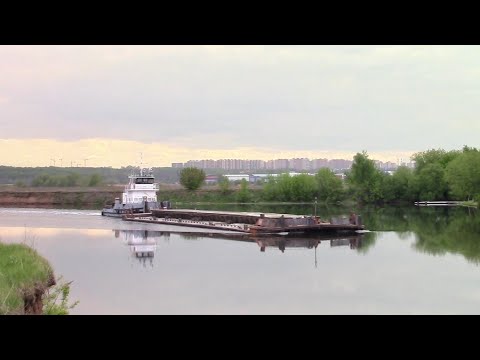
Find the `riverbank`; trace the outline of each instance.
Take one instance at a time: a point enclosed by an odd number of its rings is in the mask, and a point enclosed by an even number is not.
[[[55,285],[55,280],[52,268],[48,261],[39,255],[35,250],[28,246],[23,244],[6,244],[0,243],[0,314],[43,314],[43,299],[46,292],[51,286]]]
[[[101,209],[107,203],[112,203],[116,197],[121,197],[123,187],[117,187],[93,189],[89,188],[36,188],[20,189],[12,187],[6,189],[4,187],[0,189],[0,207],[29,207],[52,208]],[[159,201],[166,200],[170,201],[174,207],[194,207],[198,205],[215,206],[222,208],[224,206],[230,207],[234,205],[242,206],[247,205],[273,206],[278,205],[299,205],[314,204],[314,201],[308,202],[288,202],[266,201],[261,198],[261,190],[257,189],[250,191],[248,199],[239,201],[237,189],[225,195],[218,190],[210,188],[202,189],[192,192],[182,189],[174,189],[160,190],[157,195]],[[356,204],[351,201],[344,201],[341,205],[348,206],[352,206]],[[318,206],[323,205],[319,201]]]
[[[107,202],[113,202],[115,198],[120,196],[123,190],[124,186],[115,186],[96,188],[67,187],[63,188],[35,188],[31,187],[27,188],[23,188],[14,186],[0,186],[0,206],[8,207],[10,206],[27,207],[31,206],[48,207],[56,207],[60,206],[65,207],[89,207],[100,208]]]
[[[112,203],[116,197],[121,197],[125,186],[110,186],[90,188],[80,187],[31,187],[25,188],[14,186],[5,186],[0,186],[0,207],[29,207],[33,206],[46,207],[102,208],[106,203]],[[189,203],[238,203],[237,195],[240,189],[235,189],[223,194],[217,187],[205,187],[194,192],[188,191],[180,186],[162,184],[157,195],[159,201],[166,200],[180,204]],[[261,191],[258,187],[249,191],[249,201],[256,202],[261,200]]]

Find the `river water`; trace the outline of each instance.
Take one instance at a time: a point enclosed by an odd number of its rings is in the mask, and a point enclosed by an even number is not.
[[[33,247],[53,265],[56,275],[72,282],[70,299],[80,301],[70,314],[480,314],[480,217],[477,210],[462,208],[372,208],[356,209],[370,232],[349,237],[289,236],[250,238],[238,235],[203,232],[199,229],[153,224],[134,223],[100,216],[99,210],[35,209],[0,208],[0,242],[23,242]],[[251,208],[227,209],[305,214],[316,211],[323,217],[345,213],[348,209],[299,207]]]

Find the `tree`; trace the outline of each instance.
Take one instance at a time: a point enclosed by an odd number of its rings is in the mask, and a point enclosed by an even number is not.
[[[354,160],[351,169],[347,174],[347,181],[350,186],[355,198],[361,202],[368,203],[375,202],[383,198],[382,189],[382,174],[375,166],[374,161],[368,158],[368,154],[364,151],[362,153],[358,153],[354,156]]]
[[[266,200],[283,201],[287,202],[302,201],[311,201],[316,194],[317,188],[315,178],[307,174],[303,174],[292,176],[287,173],[274,177],[270,176],[267,183],[264,186],[263,191],[263,195]]]
[[[230,191],[230,184],[229,179],[225,176],[220,176],[218,182],[219,187],[222,195],[227,195]]]
[[[447,167],[448,163],[460,155],[460,151],[455,150],[447,152],[442,149],[432,149],[423,152],[419,152],[412,155],[412,160],[414,160],[416,164],[415,168],[415,172],[418,174],[423,168],[429,164],[435,163],[440,165],[444,169]],[[469,150],[471,148],[465,147]]]
[[[206,176],[204,171],[201,169],[191,167],[185,168],[180,172],[180,184],[190,191],[196,191],[201,186],[204,181]]]
[[[342,180],[337,177],[330,169],[326,168],[322,168],[316,173],[315,178],[317,183],[317,187],[318,199],[325,202],[336,202],[342,200],[344,193]]]
[[[412,201],[416,198],[415,191],[416,193],[415,187],[414,176],[413,171],[405,166],[401,166],[391,175],[385,175],[383,182],[383,192],[384,200],[387,202],[394,200]]]
[[[459,199],[468,199],[475,198],[477,201],[480,197],[480,152],[468,148],[464,148],[464,152],[448,164],[445,173],[445,178],[453,195]]]
[[[268,176],[265,183],[264,183],[262,191],[262,195],[265,200],[277,200],[278,202],[278,191],[277,180],[274,176],[270,175],[268,175]]]
[[[440,163],[429,163],[422,168],[418,173],[417,178],[417,182],[416,186],[418,187],[419,195],[419,199],[427,201],[444,200],[448,198],[448,189],[447,184],[445,180],[445,170]]]
[[[240,189],[238,193],[237,194],[237,202],[244,203],[249,201],[250,199],[250,194],[248,188],[248,181],[247,183],[246,179],[242,179],[240,185]]]
[[[317,185],[314,177],[310,175],[306,174],[301,174],[299,175],[295,175],[290,178],[291,186],[291,197],[290,201],[310,201],[314,198],[317,193]]]
[[[445,175],[446,169],[449,164],[462,154],[462,152],[457,150],[448,151],[448,152],[442,149],[432,149],[427,151],[416,153],[411,158],[416,162],[415,171],[414,170],[415,178],[414,182],[417,189],[417,197],[421,200],[445,200],[449,198],[448,187]],[[472,149],[464,146],[464,152],[472,151]]]

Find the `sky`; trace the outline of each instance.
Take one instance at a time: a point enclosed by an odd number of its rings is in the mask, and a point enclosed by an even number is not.
[[[263,160],[299,157],[352,159],[356,152],[367,151],[370,158],[385,161],[408,160],[413,153],[430,149],[460,150],[464,145],[477,147],[480,130],[480,46],[360,46],[162,46],[72,46],[0,46],[0,165],[19,166],[121,166],[138,165],[141,157],[147,166],[170,166],[172,162],[185,162],[190,160],[230,158]]]

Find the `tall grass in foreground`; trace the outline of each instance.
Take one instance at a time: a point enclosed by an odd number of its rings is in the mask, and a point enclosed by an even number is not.
[[[42,257],[32,248],[23,244],[6,244],[0,243],[0,314],[19,313],[23,310],[24,303],[23,298],[23,291],[33,289],[36,285],[47,284],[53,273],[53,271],[47,260]]]

